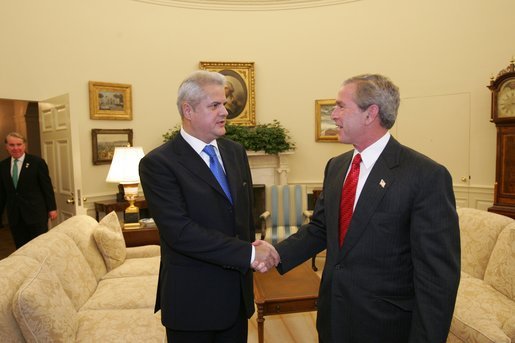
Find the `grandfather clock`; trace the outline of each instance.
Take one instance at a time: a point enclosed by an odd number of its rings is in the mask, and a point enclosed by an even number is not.
[[[494,191],[494,203],[492,207],[488,208],[488,211],[493,212],[515,218],[515,67],[513,58],[510,65],[499,72],[496,78],[492,78],[488,87],[491,91],[491,121],[495,123],[497,131],[496,166],[496,171]]]

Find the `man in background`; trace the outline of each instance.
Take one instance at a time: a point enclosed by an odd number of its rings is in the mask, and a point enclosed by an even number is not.
[[[395,122],[400,101],[398,88],[385,76],[368,74],[354,77],[344,82],[337,93],[336,104],[331,116],[337,126],[339,142],[353,145],[354,149],[329,160],[325,169],[323,191],[317,202],[312,219],[296,233],[276,246],[280,256],[279,272],[283,274],[320,251],[328,249],[319,293],[317,323],[320,342],[357,343],[445,343],[450,326],[460,277],[460,236],[451,177],[447,169],[419,153],[402,145],[390,135],[389,130]]]
[[[184,80],[179,88],[177,102],[182,124],[180,132],[175,138],[150,152],[140,161],[140,178],[149,209],[159,230],[161,246],[161,262],[155,311],[161,309],[162,324],[166,327],[168,341],[176,343],[247,342],[248,320],[254,312],[252,271],[250,265],[254,262],[270,268],[278,264],[278,256],[273,246],[265,242],[250,243],[255,240],[255,231],[252,213],[253,201],[253,188],[251,174],[245,149],[239,144],[223,138],[227,115],[224,76],[216,72],[197,71]]]
[[[12,132],[5,137],[5,145],[10,157],[0,162],[0,214],[6,207],[9,226],[17,249],[39,235],[48,231],[48,219],[55,220],[57,216],[57,212],[54,192],[47,164],[42,158],[26,153],[26,140],[20,133]]]

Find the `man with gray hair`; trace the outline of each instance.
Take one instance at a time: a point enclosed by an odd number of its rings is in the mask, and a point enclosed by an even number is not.
[[[451,177],[446,168],[423,155],[401,144],[390,135],[389,130],[395,122],[400,101],[398,88],[385,76],[368,74],[354,77],[345,81],[339,89],[331,116],[337,127],[339,142],[353,145],[354,149],[329,160],[325,169],[322,194],[318,198],[311,221],[294,234],[276,246],[280,256],[279,272],[284,273],[326,248],[327,254],[319,294],[317,324],[320,342],[357,343],[442,343],[446,341],[452,317],[460,276],[460,245],[459,228]]]
[[[16,132],[10,132],[5,139],[5,146],[10,156],[0,162],[0,215],[6,207],[9,225],[16,247],[20,247],[39,235],[48,231],[48,219],[55,220],[57,216],[55,196],[47,164],[41,157],[26,153],[26,141],[23,135]]]
[[[177,102],[182,124],[180,132],[175,138],[150,152],[140,161],[140,177],[149,208],[159,230],[161,246],[161,262],[156,303],[156,310],[161,309],[162,324],[166,327],[168,341],[176,343],[247,342],[248,320],[254,312],[252,271],[251,263],[259,264],[264,268],[270,268],[278,264],[278,255],[272,245],[261,241],[252,243],[255,239],[255,231],[252,213],[253,201],[253,188],[251,174],[245,149],[239,144],[224,138],[227,114],[224,76],[216,72],[197,71],[184,80],[179,88]]]

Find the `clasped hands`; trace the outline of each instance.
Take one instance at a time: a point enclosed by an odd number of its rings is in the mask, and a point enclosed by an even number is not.
[[[255,248],[255,258],[251,266],[253,269],[262,273],[266,272],[275,267],[280,263],[280,257],[274,246],[267,242],[262,240],[255,240],[252,244]]]

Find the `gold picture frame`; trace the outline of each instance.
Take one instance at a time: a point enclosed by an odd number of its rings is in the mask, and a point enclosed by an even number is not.
[[[227,118],[230,123],[245,126],[256,126],[255,111],[255,83],[254,62],[199,62],[200,69],[218,72],[224,75],[227,81],[226,92],[227,102],[226,107],[229,114]]]
[[[335,99],[323,99],[319,100],[315,100],[315,138],[316,142],[338,142],[338,137],[337,133],[336,126],[331,118],[331,114],[336,104]]]
[[[128,84],[110,83],[93,81],[89,81],[89,92],[90,114],[90,119],[99,120],[132,120],[132,87]]]
[[[111,163],[114,153],[115,147],[122,147],[133,146],[133,129],[92,129],[92,142],[93,164],[96,165],[107,164]]]

